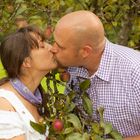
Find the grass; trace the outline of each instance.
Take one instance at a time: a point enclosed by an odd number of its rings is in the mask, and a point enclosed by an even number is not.
[[[0,79],[1,79],[6,76],[6,73],[0,61]],[[41,82],[42,85],[45,90],[47,90],[46,83],[46,78],[43,78],[43,80]],[[60,93],[63,93],[64,91],[64,87],[60,85],[58,85],[58,89]],[[51,86],[53,89],[53,85],[51,81]],[[57,78],[59,79],[58,75]]]

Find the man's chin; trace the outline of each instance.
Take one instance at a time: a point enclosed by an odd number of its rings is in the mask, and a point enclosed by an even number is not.
[[[59,63],[58,68],[67,69],[68,67],[69,66],[65,66],[60,64]]]
[[[66,66],[57,61],[57,66],[58,68],[67,69],[69,67],[67,66]]]

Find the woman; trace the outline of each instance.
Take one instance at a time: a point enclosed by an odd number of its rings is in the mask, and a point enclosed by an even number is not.
[[[46,139],[47,135],[48,135],[48,131],[46,132],[46,136],[40,134],[36,131],[30,126],[30,121],[39,122],[41,117],[37,111],[37,107],[41,104],[42,98],[40,91],[38,87],[43,77],[53,69],[56,68],[57,65],[52,53],[50,51],[50,44],[45,43],[43,35],[39,31],[39,30],[31,26],[27,26],[18,30],[17,32],[12,34],[5,38],[0,47],[0,54],[2,63],[6,71],[8,76],[6,80],[1,81],[0,92],[0,139],[21,140],[41,140]]]

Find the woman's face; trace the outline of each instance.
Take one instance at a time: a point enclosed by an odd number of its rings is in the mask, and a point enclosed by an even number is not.
[[[41,71],[44,72],[42,71],[46,72],[47,70],[47,72],[51,70],[56,68],[57,66],[57,64],[54,58],[54,55],[51,53],[50,48],[52,47],[51,45],[47,43],[42,41],[41,37],[39,35],[31,34],[37,39],[39,46],[39,48],[35,48],[31,50],[30,58],[31,58],[30,64],[32,69],[35,70]]]

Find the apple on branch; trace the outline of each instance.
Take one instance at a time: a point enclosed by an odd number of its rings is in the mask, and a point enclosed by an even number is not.
[[[61,122],[63,121],[59,119],[55,119],[52,124],[53,129],[57,132],[61,132],[63,130],[64,126],[63,122]]]

